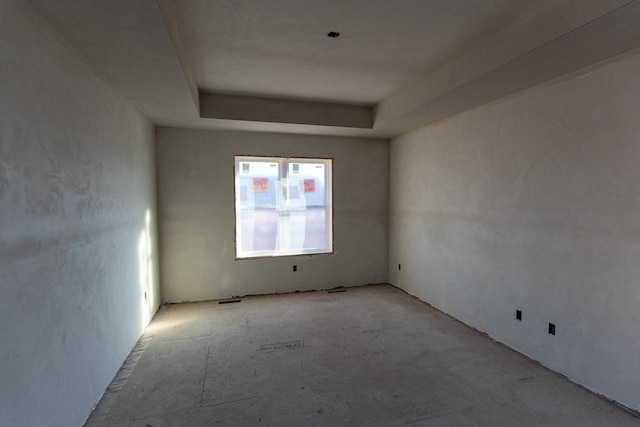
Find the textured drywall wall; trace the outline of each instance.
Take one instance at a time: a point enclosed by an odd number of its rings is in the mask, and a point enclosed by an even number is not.
[[[190,130],[159,128],[157,132],[157,157],[162,290],[163,300],[171,302],[214,299],[238,295],[284,292],[386,282],[388,245],[388,141],[296,135]],[[234,260],[234,155],[252,155],[294,157],[333,157],[334,207],[334,254],[242,260]],[[293,264],[298,266],[298,272],[291,271]]]
[[[640,193],[640,73],[640,52],[636,51],[601,66],[524,92],[392,140],[390,150],[390,282],[578,382],[635,410],[640,410]],[[546,333],[549,321],[557,326],[556,336]],[[516,309],[523,310],[523,321],[515,321]]]
[[[79,57],[24,0],[2,0],[0,8],[0,424],[8,426],[81,426],[138,338],[160,302],[156,268],[154,130],[150,123],[92,72]]]

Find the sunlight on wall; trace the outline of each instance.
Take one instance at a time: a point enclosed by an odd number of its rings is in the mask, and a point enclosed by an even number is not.
[[[154,271],[151,235],[150,229],[151,219],[151,215],[148,209],[145,216],[145,226],[140,235],[138,243],[139,268],[140,302],[141,329],[144,329],[148,324],[151,318],[152,311],[153,291],[153,285],[154,281],[153,272]]]

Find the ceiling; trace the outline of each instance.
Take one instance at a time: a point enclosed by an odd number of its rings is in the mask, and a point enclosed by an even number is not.
[[[59,31],[99,75],[140,109],[155,125],[219,129],[377,137],[392,137],[571,72],[640,46],[640,0],[385,0],[217,0],[30,0],[31,4]],[[341,32],[338,38],[327,37],[329,31]]]
[[[203,91],[369,104],[375,104],[389,95],[403,83],[417,77],[507,17],[528,0],[394,0],[295,0],[239,1],[179,0],[176,4],[183,40],[198,87]],[[341,32],[338,38],[327,37],[330,31]]]

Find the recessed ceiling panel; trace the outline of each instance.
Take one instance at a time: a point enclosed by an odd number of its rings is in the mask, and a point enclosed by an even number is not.
[[[183,39],[197,84],[204,91],[360,103],[377,103],[408,80],[416,77],[449,56],[454,54],[466,44],[503,20],[529,0],[349,0],[299,0],[239,1],[181,0],[176,2]],[[338,32],[340,37],[329,37],[328,32]]]

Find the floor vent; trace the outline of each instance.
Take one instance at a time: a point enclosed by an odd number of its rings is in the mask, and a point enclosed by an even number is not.
[[[222,300],[217,303],[219,304],[224,304],[237,303],[241,302],[241,299],[230,299],[226,300]]]

